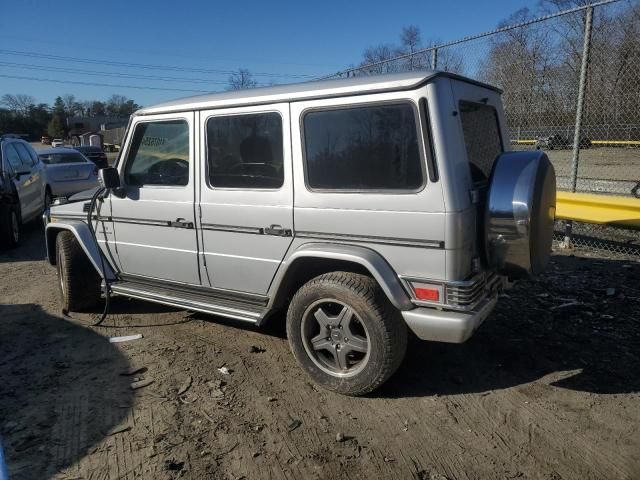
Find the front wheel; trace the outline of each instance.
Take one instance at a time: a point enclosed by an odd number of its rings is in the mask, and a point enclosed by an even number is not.
[[[405,356],[407,341],[407,326],[373,279],[363,275],[347,272],[333,272],[316,277],[300,288],[292,300],[287,313],[287,334],[291,349],[296,359],[314,381],[325,388],[342,394],[361,395],[371,392],[383,384],[397,369]]]
[[[56,253],[58,280],[61,302],[64,311],[83,311],[95,306],[100,301],[101,287],[101,279],[74,235],[68,231],[58,233],[56,240]]]
[[[44,209],[45,211],[50,207],[53,202],[53,197],[49,188],[48,186],[45,191],[44,202]]]

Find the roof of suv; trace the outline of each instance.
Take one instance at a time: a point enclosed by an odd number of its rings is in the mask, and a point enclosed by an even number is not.
[[[355,94],[367,94],[398,90],[409,90],[417,87],[439,76],[445,76],[461,80],[501,92],[495,87],[447,72],[441,72],[428,70],[390,74],[355,77],[343,79],[332,79],[231,91],[188,97],[144,108],[137,111],[135,115],[146,115],[166,113],[188,110],[199,110],[209,108],[217,108],[305,100]]]

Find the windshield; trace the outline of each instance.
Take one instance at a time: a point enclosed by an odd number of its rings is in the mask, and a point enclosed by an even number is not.
[[[57,164],[78,163],[85,163],[86,161],[82,155],[73,153],[52,153],[50,154],[40,154],[39,157],[44,164],[51,165]]]

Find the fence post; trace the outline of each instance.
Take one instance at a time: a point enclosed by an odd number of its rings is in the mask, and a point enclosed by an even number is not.
[[[431,67],[432,70],[436,70],[437,68],[438,53],[438,49],[437,48],[433,48],[432,50]]]
[[[586,84],[590,50],[591,44],[591,36],[593,20],[593,7],[589,6],[586,11],[586,16],[580,74],[574,134],[572,163],[571,178],[571,191],[575,192],[577,188],[577,183],[580,147],[581,126],[583,114],[584,98]],[[565,248],[570,246],[571,242],[572,221],[567,221],[565,228],[565,236],[563,244]]]

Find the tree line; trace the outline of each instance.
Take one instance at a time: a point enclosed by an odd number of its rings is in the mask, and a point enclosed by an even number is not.
[[[541,134],[562,132],[575,121],[577,99],[586,17],[586,9],[575,13],[512,29],[477,40],[437,49],[437,69],[469,76],[504,89],[503,101],[510,126]],[[640,139],[640,5],[635,1],[594,8],[590,60],[588,66],[583,123],[586,127],[586,134],[592,137],[606,136],[631,135],[632,139]],[[422,40],[420,29],[413,24],[402,29],[398,43],[382,43],[366,48],[354,74],[366,75],[426,69],[432,67],[433,51],[419,52],[441,42],[434,39]],[[498,28],[521,23],[539,16],[590,4],[590,0],[540,0],[536,9],[520,9],[497,24]],[[391,60],[402,55],[410,56],[396,60]]]
[[[122,95],[113,95],[105,101],[95,100],[81,101],[71,94],[66,94],[55,98],[53,105],[42,103],[37,103],[33,96],[25,94],[4,94],[0,99],[0,133],[12,133],[25,134],[34,139],[46,134],[53,137],[65,137],[69,131],[67,119],[75,116],[92,117],[127,117],[141,107],[132,100]]]

